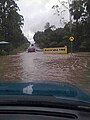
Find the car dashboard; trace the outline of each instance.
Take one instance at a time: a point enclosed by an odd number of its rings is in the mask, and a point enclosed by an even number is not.
[[[28,106],[30,107],[26,106],[0,106],[0,119],[3,120],[8,120],[6,119],[13,120],[89,120],[90,116],[90,112],[89,112],[74,110],[67,109],[57,108],[41,107],[34,107],[30,106],[32,107]]]

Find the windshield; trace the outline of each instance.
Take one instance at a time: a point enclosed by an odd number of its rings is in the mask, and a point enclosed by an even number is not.
[[[34,90],[40,91],[34,95],[52,95],[64,97],[64,99],[69,99],[79,101],[85,101],[90,102],[90,96],[89,98],[90,92],[90,1],[88,0],[0,0],[0,90],[0,94],[4,95],[5,94],[17,94],[21,91],[28,94],[27,87],[30,93]],[[19,90],[20,86],[19,87],[20,83],[24,83],[25,85],[23,88]],[[37,83],[43,83],[39,85],[33,85]],[[13,91],[14,88],[18,90],[17,92]],[[76,99],[77,90],[78,92],[78,96]],[[84,93],[85,97],[81,97]],[[14,84],[19,82],[19,85]],[[30,85],[26,84],[26,83],[30,83]],[[50,92],[54,90],[55,92]],[[3,90],[7,90],[7,92]],[[88,95],[88,97],[85,96]],[[58,86],[53,86],[56,85]]]

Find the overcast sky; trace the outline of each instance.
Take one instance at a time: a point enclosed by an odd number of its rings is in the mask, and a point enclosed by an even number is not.
[[[63,14],[61,18],[61,14],[59,17],[56,15],[54,15],[55,11],[52,8],[53,5],[58,5],[56,4],[60,5],[61,12],[63,10],[63,6],[61,6],[59,2],[57,1],[59,0],[19,0],[17,3],[20,9],[20,14],[23,15],[24,19],[24,25],[23,29],[22,29],[26,37],[28,37],[29,40],[33,40],[32,39],[35,32],[44,30],[44,25],[45,27],[46,22],[50,22],[51,25],[55,25],[57,27],[61,27],[63,24],[60,23],[60,19],[64,16],[65,20],[69,21],[67,20],[69,20],[68,9],[67,11],[62,13]],[[63,0],[65,1],[67,1],[67,0]],[[62,0],[60,0],[62,1],[64,1]]]

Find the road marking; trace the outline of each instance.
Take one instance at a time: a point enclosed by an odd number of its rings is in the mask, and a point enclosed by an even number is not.
[[[23,93],[28,94],[32,94],[33,92],[33,85],[30,85],[24,88],[23,89]]]

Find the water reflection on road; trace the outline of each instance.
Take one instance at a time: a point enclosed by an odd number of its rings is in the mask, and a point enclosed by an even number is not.
[[[89,91],[90,91],[90,56],[86,55],[85,56],[81,56],[77,54],[73,54],[72,57],[70,54],[64,55],[56,54],[58,55],[46,54],[41,53],[43,52],[29,53],[25,52],[18,55],[14,56],[14,58],[11,56],[9,56],[10,62],[11,62],[10,64],[12,69],[11,71],[6,77],[8,76],[8,78],[13,77],[13,80],[18,79],[18,81],[23,82],[27,82],[32,81],[37,82],[41,81],[45,82],[50,81],[67,82],[71,83],[76,84],[80,87]],[[11,57],[14,59],[10,59]],[[10,74],[11,72],[11,76]],[[5,79],[5,76],[4,77]]]

